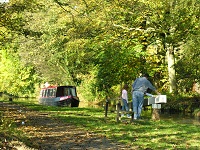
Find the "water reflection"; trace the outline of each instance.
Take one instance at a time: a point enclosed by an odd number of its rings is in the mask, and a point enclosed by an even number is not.
[[[175,114],[165,113],[161,113],[160,115],[160,119],[163,120],[171,120],[178,123],[185,124],[189,124],[200,125],[200,119],[199,117],[195,117],[193,114],[189,113],[188,114],[184,113],[180,114],[182,113],[177,114],[173,113]],[[146,110],[142,112],[143,115],[151,118],[152,112],[151,110]]]
[[[189,124],[200,125],[200,118],[198,117],[196,117],[191,114],[161,114],[160,117],[162,120],[170,120],[174,121],[178,123],[185,124]]]
[[[98,105],[91,102],[92,103],[88,102],[80,101],[79,106],[81,108],[99,108],[104,107],[105,104]]]

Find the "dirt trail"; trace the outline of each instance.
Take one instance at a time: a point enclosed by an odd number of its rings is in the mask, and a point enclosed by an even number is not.
[[[118,143],[108,139],[104,136],[102,136],[95,134],[91,131],[85,131],[75,126],[61,121],[57,119],[53,118],[47,113],[43,113],[35,111],[27,110],[26,108],[16,105],[9,103],[4,103],[0,102],[0,111],[4,111],[3,113],[3,117],[8,117],[14,120],[19,130],[24,132],[28,138],[28,140],[32,148],[28,147],[21,142],[17,141],[9,141],[7,144],[7,148],[0,147],[0,149],[34,150],[101,150],[99,149],[106,150],[121,150],[126,149],[130,150],[135,149],[120,143]],[[3,142],[4,146],[5,144],[4,140]]]

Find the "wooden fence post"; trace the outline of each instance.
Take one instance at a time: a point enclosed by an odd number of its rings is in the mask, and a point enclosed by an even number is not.
[[[160,120],[160,114],[161,104],[152,104],[153,111],[152,114],[152,120]]]
[[[106,99],[106,104],[105,113],[105,117],[107,117],[108,109],[108,99]]]
[[[13,101],[13,100],[11,96],[9,98],[10,103],[11,102]]]
[[[116,107],[117,114],[116,119],[117,123],[118,122],[120,121],[119,117],[120,119],[120,112],[119,114],[120,108],[120,102],[117,102]]]

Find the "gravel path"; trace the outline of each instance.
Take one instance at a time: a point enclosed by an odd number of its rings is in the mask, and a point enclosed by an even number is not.
[[[15,122],[19,130],[24,132],[28,138],[28,141],[33,148],[28,147],[21,142],[17,141],[10,141],[6,143],[5,139],[1,138],[4,147],[0,148],[0,149],[34,150],[101,150],[99,149],[106,150],[133,150],[138,148],[132,148],[129,146],[119,143],[113,141],[108,139],[104,136],[102,136],[95,134],[91,131],[86,131],[75,126],[61,121],[58,119],[53,118],[47,113],[42,113],[40,112],[27,110],[26,108],[20,106],[7,103],[0,103],[0,111],[3,111],[3,117],[12,118]]]

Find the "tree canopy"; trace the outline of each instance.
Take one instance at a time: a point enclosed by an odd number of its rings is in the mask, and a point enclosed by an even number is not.
[[[84,98],[90,100],[100,99],[109,93],[117,95],[121,84],[127,83],[131,86],[134,79],[138,77],[141,73],[148,72],[152,77],[152,82],[162,91],[183,91],[187,88],[190,91],[194,82],[199,83],[200,78],[199,67],[199,56],[200,52],[199,43],[199,24],[200,4],[199,0],[168,0],[164,1],[158,0],[152,0],[148,1],[140,0],[109,0],[111,1],[104,0],[100,1],[94,0],[39,0],[11,0],[6,4],[0,4],[0,64],[1,68],[0,77],[0,91],[5,92],[20,96],[25,95],[35,94],[37,86],[47,81],[53,84],[73,84],[78,86]]]

